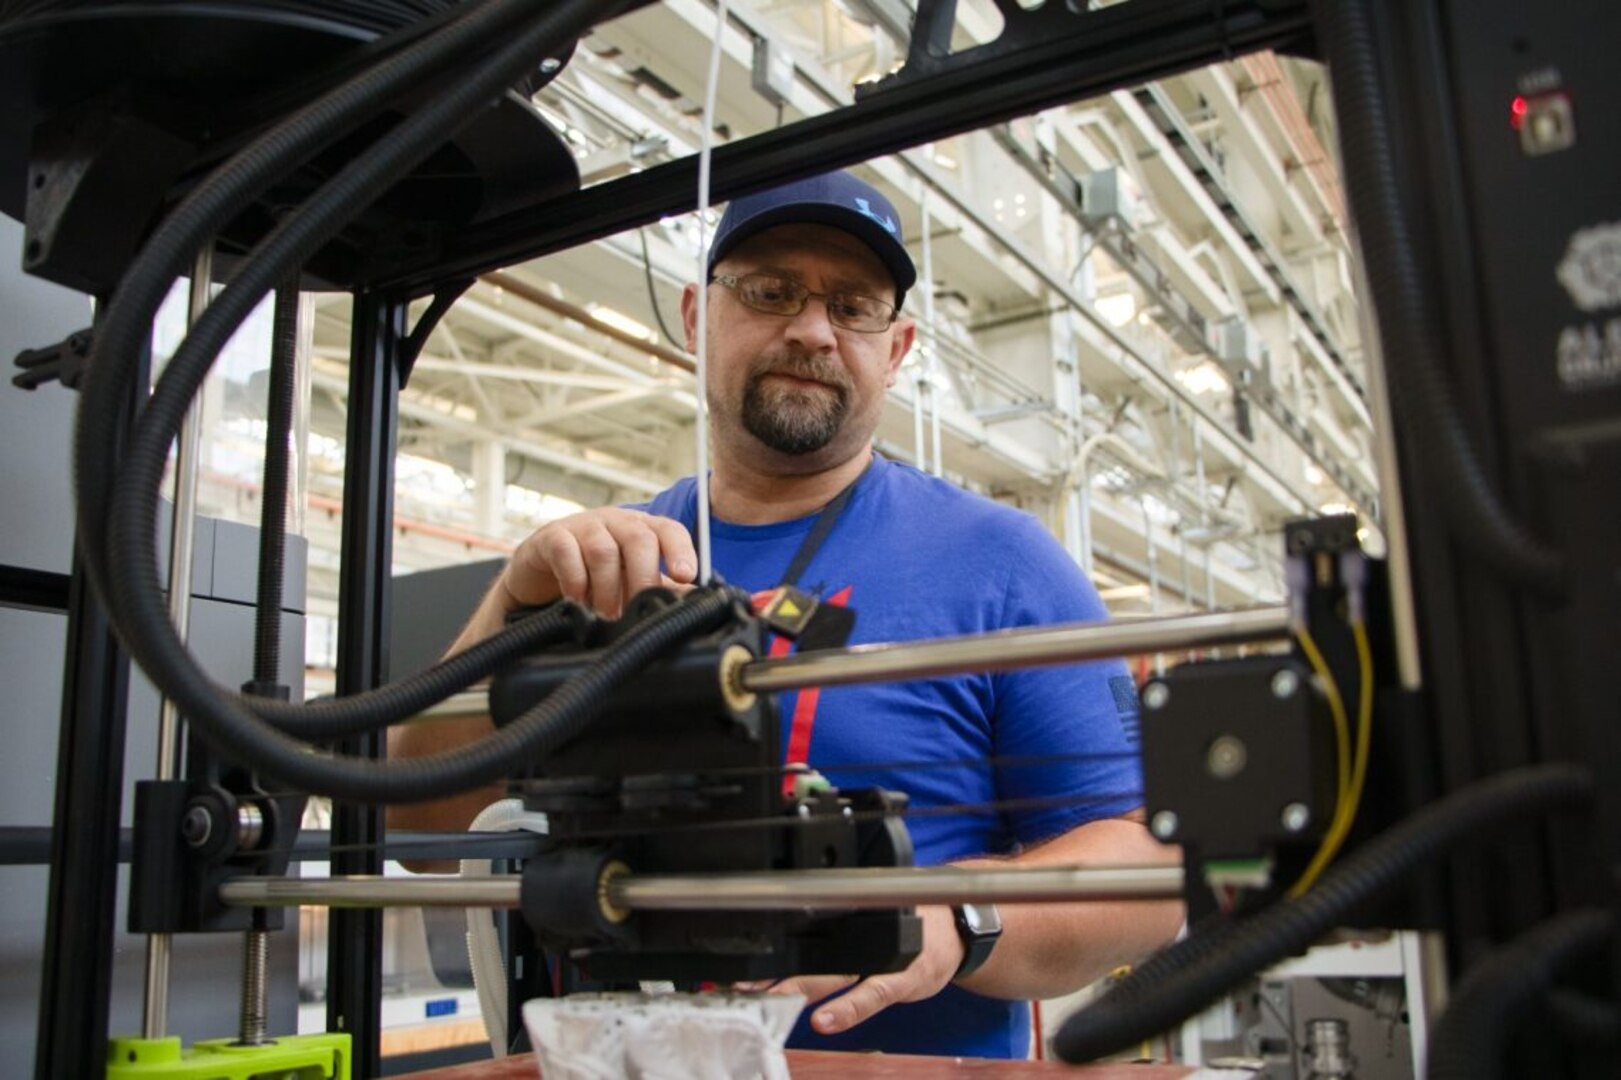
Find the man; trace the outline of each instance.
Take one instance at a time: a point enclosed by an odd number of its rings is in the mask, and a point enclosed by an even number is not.
[[[854,643],[936,637],[1104,617],[1105,610],[1084,574],[1034,519],[874,454],[871,439],[916,327],[898,312],[916,277],[893,207],[875,188],[836,172],[733,201],[716,231],[707,281],[714,566],[732,585],[759,591],[785,582],[857,611]],[[1169,858],[1141,825],[1134,690],[1122,663],[1104,663],[784,694],[781,701],[788,761],[806,761],[839,786],[882,786],[909,793],[914,808],[964,809],[909,818],[919,864],[998,865],[1140,864]],[[1028,999],[1064,994],[1168,941],[1181,921],[1179,904],[1004,905],[999,938],[985,924],[995,909],[923,906],[924,950],[905,971],[864,979],[816,976],[785,980],[777,990],[804,992],[811,1003],[791,1045],[973,1056],[1026,1056],[1029,1031]],[[604,508],[547,524],[523,542],[454,647],[461,648],[496,631],[509,610],[567,596],[612,616],[643,587],[690,584],[696,576],[696,484],[689,477],[641,508]],[[396,733],[395,753],[425,753],[472,735],[419,724]],[[681,301],[688,347],[696,340],[698,285],[688,285]],[[404,813],[394,820],[404,827],[443,826],[447,818]],[[496,792],[462,799],[454,817],[464,822]]]

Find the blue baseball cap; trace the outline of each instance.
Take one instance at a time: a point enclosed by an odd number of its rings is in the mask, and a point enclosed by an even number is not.
[[[902,240],[899,215],[892,203],[874,187],[846,172],[838,171],[793,182],[732,200],[719,223],[707,260],[711,275],[717,262],[744,240],[772,226],[794,223],[825,224],[851,233],[871,248],[891,274],[896,288],[896,307],[900,307],[907,290],[916,282],[917,272]]]

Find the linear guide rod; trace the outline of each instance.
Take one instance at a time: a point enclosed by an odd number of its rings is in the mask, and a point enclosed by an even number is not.
[[[1282,606],[1118,622],[1074,623],[903,643],[870,644],[752,661],[742,667],[740,677],[743,689],[759,692],[909,679],[964,672],[983,672],[1160,652],[1167,652],[1287,637],[1290,610]]]
[[[1185,875],[1179,866],[1122,866],[992,870],[936,869],[853,869],[644,876],[627,875],[609,880],[606,899],[626,910],[788,910],[886,908],[928,903],[1016,902],[1180,899]],[[497,878],[351,876],[322,879],[239,879],[222,884],[219,897],[226,905],[255,907],[315,905],[336,908],[405,907],[461,907],[518,908],[521,884],[517,876]]]

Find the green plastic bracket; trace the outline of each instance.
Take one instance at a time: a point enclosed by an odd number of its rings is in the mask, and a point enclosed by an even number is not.
[[[279,1037],[272,1043],[260,1046],[238,1046],[229,1039],[202,1040],[186,1050],[178,1037],[151,1040],[136,1038],[114,1038],[109,1044],[107,1080],[350,1080],[351,1039],[345,1032]]]

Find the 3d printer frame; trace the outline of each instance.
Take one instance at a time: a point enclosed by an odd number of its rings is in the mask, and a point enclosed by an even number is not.
[[[1621,484],[1615,388],[1551,396],[1529,362],[1567,306],[1551,283],[1516,312],[1504,300],[1509,268],[1526,248],[1551,265],[1575,225],[1621,218],[1612,193],[1562,174],[1559,198],[1513,200],[1536,177],[1486,130],[1498,99],[1543,58],[1598,101],[1617,76],[1596,66],[1596,42],[1616,39],[1617,14],[1593,14],[1609,35],[1571,15],[1540,14],[1533,29],[1509,25],[1507,4],[1373,2],[1380,80],[1403,108],[1380,117],[1401,156],[1394,165],[1428,211],[1414,235],[1394,239],[1413,248],[1428,285],[1441,296],[1439,354],[1489,482],[1563,552],[1566,595],[1553,597],[1478,555],[1477,539],[1458,517],[1431,511],[1450,497],[1405,426],[1395,444],[1382,381],[1371,390],[1385,436],[1380,459],[1404,700],[1394,705],[1414,719],[1409,766],[1429,774],[1437,794],[1513,766],[1572,757],[1590,765],[1599,794],[1595,833],[1583,839],[1524,825],[1485,856],[1458,859],[1439,913],[1456,961],[1478,941],[1505,936],[1575,903],[1616,906],[1615,868],[1621,861],[1621,748],[1613,721],[1621,690],[1621,620],[1613,591],[1621,534],[1613,499]],[[907,67],[845,108],[729,144],[714,152],[714,198],[733,196],[1257,49],[1311,52],[1327,17],[1302,0],[1139,0],[1090,12],[1051,2],[1033,11],[999,2],[1007,26],[998,41],[954,56],[947,52],[954,2],[920,0]],[[392,496],[399,393],[408,375],[409,303],[422,296],[449,296],[474,276],[693,208],[697,163],[685,159],[524,208],[373,267],[354,291],[340,593],[339,695],[379,686],[387,677]],[[37,1075],[97,1076],[105,1063],[127,665],[77,566],[72,581]],[[358,1074],[379,1072],[381,913],[339,908],[330,919],[328,1026],[353,1034]],[[380,873],[384,824],[378,807],[339,804],[333,812],[333,874]],[[1616,119],[1584,111],[1583,141],[1574,157],[1592,177],[1616,176]],[[380,757],[381,735],[344,739],[340,751]],[[1536,867],[1535,873],[1501,874],[1501,866]],[[1364,246],[1381,223],[1362,222]]]

